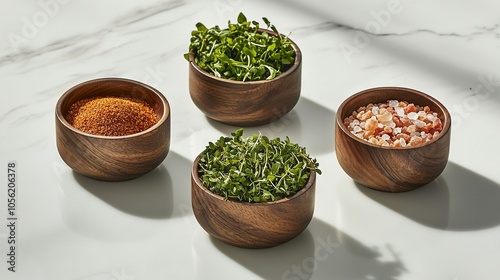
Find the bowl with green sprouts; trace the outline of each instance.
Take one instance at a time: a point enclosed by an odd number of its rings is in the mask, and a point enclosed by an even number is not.
[[[291,111],[297,103],[300,97],[301,87],[301,68],[302,55],[298,46],[288,36],[282,35],[272,23],[266,18],[262,18],[268,28],[261,28],[260,22],[247,20],[246,16],[240,12],[236,24],[229,21],[226,29],[216,26],[208,28],[203,23],[196,23],[196,29],[191,32],[189,52],[184,55],[189,64],[189,90],[191,98],[196,106],[209,118],[219,122],[240,127],[261,125],[274,121]]]
[[[214,238],[234,246],[246,248],[267,248],[282,244],[294,238],[306,229],[314,214],[316,175],[321,173],[318,162],[307,153],[305,148],[291,142],[289,138],[283,139],[277,138],[271,139],[259,133],[244,137],[241,127],[228,137],[221,136],[216,142],[209,142],[204,151],[194,160],[191,177],[191,195],[193,212],[198,222],[205,231]]]

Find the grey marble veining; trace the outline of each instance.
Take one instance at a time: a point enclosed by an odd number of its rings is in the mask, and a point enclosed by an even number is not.
[[[495,202],[500,196],[500,174],[498,170],[498,130],[492,129],[500,104],[500,4],[490,0],[466,1],[444,1],[381,0],[373,1],[273,0],[189,0],[99,1],[41,0],[1,3],[0,58],[0,171],[12,159],[19,164],[19,267],[15,275],[7,271],[5,261],[0,267],[0,279],[101,280],[138,279],[322,279],[361,279],[442,280],[495,279],[498,275],[500,220]],[[248,251],[218,243],[207,236],[192,215],[189,187],[192,161],[207,143],[237,128],[208,120],[190,99],[188,84],[188,64],[182,55],[187,51],[190,35],[197,22],[224,26],[228,20],[235,21],[240,11],[257,20],[264,16],[298,44],[303,54],[301,100],[288,115],[268,125],[244,129],[248,133],[260,132],[297,141],[319,160],[323,174],[318,176],[315,215],[307,231],[291,243],[264,251]],[[433,95],[451,111],[453,128],[449,164],[437,181],[417,191],[396,196],[372,192],[356,185],[343,171],[336,160],[333,129],[338,106],[351,94],[372,87],[388,85],[410,87]],[[171,106],[171,149],[165,161],[153,172],[139,179],[119,184],[97,182],[74,173],[59,157],[55,143],[54,109],[58,98],[71,87],[86,80],[110,76],[134,79],[153,86],[164,94]],[[0,193],[0,218],[5,223],[7,194],[4,188]],[[0,251],[3,255],[7,247],[7,227],[0,227]],[[477,138],[477,132],[485,133],[487,137]],[[5,180],[6,172],[0,174],[0,180]]]

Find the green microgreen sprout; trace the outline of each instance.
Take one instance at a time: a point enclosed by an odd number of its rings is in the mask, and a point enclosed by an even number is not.
[[[189,53],[184,54],[185,59],[189,61],[189,55],[193,54],[195,63],[201,68],[217,77],[233,80],[242,81],[271,80],[280,75],[293,65],[296,54],[288,37],[280,34],[277,29],[267,18],[263,17],[267,30],[271,30],[277,34],[272,35],[259,29],[259,21],[248,21],[244,13],[239,13],[236,24],[229,21],[227,29],[221,29],[218,25],[208,28],[199,21],[196,25],[196,30],[192,30],[189,48]]]
[[[198,172],[200,179],[204,186],[214,193],[223,196],[225,199],[244,202],[261,202],[276,201],[295,194],[307,184],[311,172],[321,173],[318,162],[307,154],[305,148],[291,142],[287,136],[284,141],[279,138],[271,139],[259,133],[248,137],[243,137],[243,129],[241,128],[230,134],[232,137],[221,136],[215,143],[211,142],[201,154],[198,164]]]

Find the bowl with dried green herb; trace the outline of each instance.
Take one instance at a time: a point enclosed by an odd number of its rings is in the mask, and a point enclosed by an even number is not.
[[[213,237],[234,246],[248,248],[265,248],[280,245],[294,238],[306,229],[314,214],[316,174],[321,174],[317,160],[310,157],[305,148],[291,142],[289,138],[282,140],[278,138],[272,139],[260,134],[244,137],[241,127],[228,137],[220,137],[216,142],[210,142],[203,152],[194,160],[191,177],[192,184],[192,206],[194,214],[201,227]]]
[[[119,78],[101,78],[83,82],[69,89],[61,96],[56,105],[55,111],[56,119],[56,141],[58,152],[65,163],[78,173],[94,179],[106,181],[121,181],[136,178],[152,170],[162,163],[169,151],[170,143],[170,108],[167,100],[162,93],[150,86],[134,80]]]
[[[289,37],[282,34],[270,22],[266,17],[262,18],[268,28],[261,28],[257,21],[250,21],[240,12],[236,23],[228,22],[228,28],[222,29],[218,26],[208,28],[202,23],[195,24],[197,29],[192,31],[189,48],[189,53],[184,54],[189,63],[189,87],[190,95],[194,103],[207,117],[220,122],[236,126],[255,126],[268,123],[281,117],[293,109],[300,97],[301,85],[302,54],[298,46]]]

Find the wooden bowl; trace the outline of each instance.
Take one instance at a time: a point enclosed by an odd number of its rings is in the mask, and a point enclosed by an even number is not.
[[[256,126],[265,124],[281,117],[293,109],[299,100],[301,88],[301,81],[302,55],[300,49],[293,41],[292,46],[296,53],[295,61],[293,65],[279,76],[271,80],[250,81],[246,82],[240,81],[235,81],[216,77],[201,68],[195,63],[193,54],[190,55],[189,72],[189,87],[190,95],[195,105],[208,117],[219,122],[236,126]],[[276,33],[269,31],[264,31],[270,34],[277,36]]]
[[[273,202],[254,203],[225,200],[222,196],[215,194],[205,187],[198,176],[198,162],[201,156],[197,156],[193,164],[191,178],[192,209],[197,220],[204,230],[213,237],[231,245],[246,248],[265,248],[280,245],[294,238],[304,231],[312,219],[314,211],[316,173],[312,171],[306,186],[290,197]]]
[[[95,179],[106,181],[120,181],[135,178],[152,170],[163,162],[168,153],[170,145],[170,109],[168,101],[159,91],[145,84],[131,80],[119,78],[103,78],[84,82],[73,87],[64,93],[57,103],[55,111],[56,119],[56,142],[58,151],[63,160],[76,172]],[[111,96],[128,97],[143,100],[149,104],[154,110],[159,119],[158,123],[148,129],[138,133],[124,136],[103,136],[88,134],[74,128],[65,118],[71,105],[80,100],[98,96]]]
[[[335,142],[337,159],[344,171],[354,180],[364,186],[381,191],[392,192],[401,192],[413,190],[429,183],[438,177],[444,169],[448,161],[451,131],[451,118],[447,109],[435,98],[416,90],[398,87],[381,87],[364,90],[351,96],[340,105],[336,115]],[[443,124],[443,129],[438,137],[423,145],[411,147],[384,147],[369,143],[355,136],[345,127],[343,120],[360,107],[373,103],[383,103],[392,99],[411,102],[417,105],[428,106],[437,113]]]

